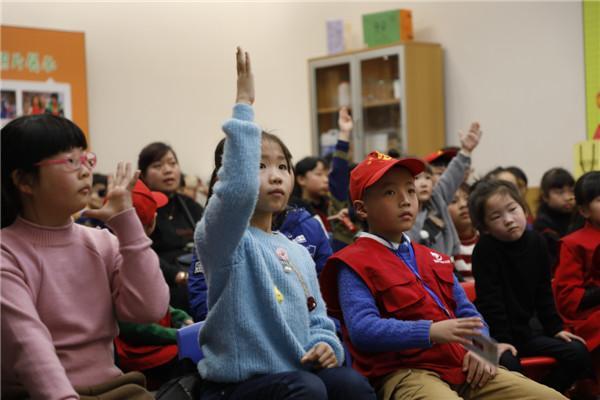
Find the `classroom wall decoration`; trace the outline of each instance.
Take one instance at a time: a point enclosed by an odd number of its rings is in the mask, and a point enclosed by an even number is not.
[[[593,139],[600,140],[600,2],[596,1],[584,0],[583,5],[584,43],[585,59],[586,100],[587,118],[587,138],[591,140]]]
[[[60,115],[73,120],[87,135],[88,129],[87,91],[84,33],[8,26],[0,26],[1,44],[0,64],[1,118],[0,124],[4,126],[8,121],[22,115],[31,115],[45,113]]]

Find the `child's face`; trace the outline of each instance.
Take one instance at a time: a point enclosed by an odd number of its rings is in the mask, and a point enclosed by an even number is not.
[[[302,189],[303,197],[315,198],[320,197],[327,196],[329,190],[328,181],[328,170],[322,162],[318,162],[316,167],[312,170],[307,172],[304,176],[298,176],[297,180],[299,185]]]
[[[600,196],[596,196],[588,205],[582,207],[580,212],[582,216],[591,222],[595,226],[600,228]]]
[[[71,170],[67,164],[52,164],[39,166],[39,174],[38,178],[31,186],[31,196],[34,202],[43,206],[43,209],[49,210],[58,215],[71,215],[85,208],[89,201],[92,190],[92,170],[88,167],[82,164],[79,170]],[[59,153],[53,156],[48,158],[49,160],[70,159],[77,159],[82,156],[84,150],[80,148],[76,148],[69,151]]]
[[[468,195],[464,190],[459,189],[456,193],[452,202],[448,206],[448,210],[451,217],[453,221],[455,226],[459,232],[468,229],[472,227],[472,223],[470,217],[468,209]]]
[[[554,188],[549,190],[548,195],[543,197],[549,207],[554,210],[565,213],[571,213],[575,204],[575,199],[573,189],[571,186],[565,186],[561,188]]]
[[[431,165],[431,167],[433,174],[431,175],[432,183],[435,184],[439,180],[441,176],[445,171],[447,167],[443,165]]]
[[[102,207],[106,193],[107,188],[105,184],[100,182],[93,184],[89,202],[88,207],[91,209],[99,209]]]
[[[362,200],[355,201],[354,205],[359,216],[367,221],[371,232],[382,236],[389,240],[396,242],[401,241],[402,233],[409,230],[412,226],[418,210],[418,200],[413,175],[405,168],[395,167],[386,172],[380,180],[366,190]]]
[[[485,204],[485,212],[484,217],[485,231],[496,238],[503,241],[514,241],[520,238],[524,233],[526,226],[526,217],[523,209],[517,201],[508,194],[504,193],[496,193],[488,198]]]
[[[433,186],[433,182],[432,175],[426,172],[424,172],[416,176],[415,183],[418,199],[418,201],[422,203],[427,201],[431,198]]]
[[[144,181],[150,190],[163,192],[164,193],[175,193],[180,186],[181,172],[180,167],[176,158],[172,151],[168,151],[161,159],[150,164],[144,176]]]
[[[517,178],[511,172],[507,171],[502,171],[497,174],[496,177],[499,180],[512,183],[515,187],[519,188]]]
[[[259,196],[255,212],[268,213],[274,213],[282,211],[286,207],[293,185],[293,176],[289,168],[284,154],[279,144],[270,140],[262,140],[262,152],[260,166],[260,185]]]

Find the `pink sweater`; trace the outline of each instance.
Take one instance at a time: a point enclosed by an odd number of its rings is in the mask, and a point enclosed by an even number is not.
[[[107,230],[94,229],[71,223],[60,228],[39,226],[20,218],[10,226],[1,231],[1,333],[2,391],[4,395],[18,384],[25,387],[32,399],[78,399],[72,386],[89,386],[99,384],[122,374],[114,363],[112,339],[118,334],[117,320],[145,323],[159,321],[167,311],[169,299],[168,288],[160,271],[158,258],[151,248],[151,240],[146,236],[133,207],[113,217],[108,222],[116,237]]]

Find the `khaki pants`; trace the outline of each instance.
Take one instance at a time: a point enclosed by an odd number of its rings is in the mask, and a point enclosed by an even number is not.
[[[88,387],[75,387],[75,389],[80,396],[81,400],[150,400],[155,398],[145,389],[146,381],[144,375],[139,372],[129,372],[105,383]]]
[[[379,400],[454,400],[458,399],[475,400],[485,399],[496,400],[540,400],[567,399],[561,394],[550,388],[535,382],[518,373],[511,372],[500,367],[496,376],[481,388],[472,389],[466,384],[453,389],[450,385],[441,379],[438,374],[431,371],[418,369],[402,369],[383,378],[380,384],[376,387]]]

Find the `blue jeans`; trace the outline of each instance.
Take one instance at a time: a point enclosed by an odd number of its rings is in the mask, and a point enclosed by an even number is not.
[[[351,400],[355,399],[376,400],[376,394],[366,378],[362,376],[352,369],[344,367],[325,369],[312,372],[298,371],[256,376],[240,383],[227,383],[207,382],[203,383],[200,400],[237,400],[241,399],[274,400],[297,400],[301,399],[314,400]]]

